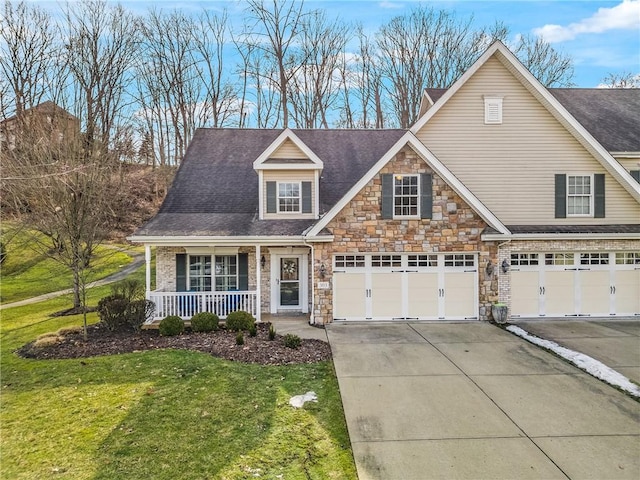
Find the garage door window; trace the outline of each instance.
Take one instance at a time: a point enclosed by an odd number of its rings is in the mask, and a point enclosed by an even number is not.
[[[580,253],[580,265],[609,265],[609,253]]]
[[[574,265],[574,253],[546,253],[545,256],[545,265]]]
[[[408,267],[438,267],[437,255],[408,255]]]
[[[371,259],[372,263],[372,267],[402,267],[401,255],[372,255]]]
[[[516,253],[511,255],[511,265],[515,266],[519,266],[538,265],[539,257],[537,253]]]
[[[475,266],[475,255],[471,254],[446,254],[444,257],[444,263],[445,267],[471,267]]]
[[[365,266],[365,259],[364,255],[335,255],[335,267],[340,268],[356,268]]]
[[[616,253],[616,264],[620,265],[621,264],[625,264],[640,265],[640,252],[622,252],[620,253]]]

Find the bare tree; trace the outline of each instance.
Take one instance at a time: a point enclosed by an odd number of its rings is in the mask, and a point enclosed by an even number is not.
[[[337,108],[336,102],[340,91],[342,79],[339,73],[340,62],[344,57],[344,49],[349,38],[348,27],[337,19],[330,21],[324,11],[314,11],[307,16],[301,26],[300,53],[302,63],[296,75],[292,77],[289,83],[289,92],[288,96],[291,102],[296,126],[304,128],[328,128],[330,111]]]
[[[556,50],[541,37],[525,35],[520,37],[513,49],[514,53],[528,70],[546,87],[569,87],[573,86],[572,79],[574,74],[573,61],[571,57]]]
[[[608,73],[602,80],[600,86],[607,88],[640,88],[640,74],[634,74],[630,72],[621,72],[619,73]]]
[[[249,17],[253,22],[250,32],[255,35],[263,38],[265,42],[257,42],[256,47],[261,50],[264,57],[274,65],[277,76],[270,78],[270,82],[275,83],[279,93],[282,116],[282,126],[286,128],[289,126],[289,84],[291,80],[305,63],[307,59],[299,55],[298,41],[301,27],[306,16],[303,1],[289,0],[270,0],[247,0]]]
[[[0,23],[0,82],[3,94],[0,103],[2,119],[8,117],[10,113],[20,117],[24,109],[36,106],[46,98],[54,101],[62,83],[57,76],[61,71],[59,64],[64,60],[59,57],[59,45],[57,33],[50,15],[37,6],[30,5],[23,1],[14,5],[11,1],[6,0]]]

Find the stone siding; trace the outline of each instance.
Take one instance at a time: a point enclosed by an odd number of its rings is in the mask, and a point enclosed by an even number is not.
[[[332,322],[332,288],[318,289],[318,281],[329,281],[332,277],[332,259],[334,254],[362,252],[410,253],[461,252],[477,252],[479,256],[479,318],[486,321],[489,317],[490,306],[498,297],[497,269],[490,277],[485,273],[488,261],[496,265],[497,247],[496,242],[481,242],[480,235],[487,224],[455,192],[411,148],[405,148],[380,171],[336,216],[326,227],[334,236],[334,243],[316,243],[314,251],[313,267],[317,273],[321,265],[325,266],[327,274],[324,280],[319,280],[315,275],[313,320],[317,323]],[[433,219],[382,220],[381,215],[381,174],[415,174],[432,173],[433,191]]]

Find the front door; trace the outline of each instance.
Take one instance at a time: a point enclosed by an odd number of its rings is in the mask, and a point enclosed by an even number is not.
[[[299,257],[280,257],[279,274],[279,304],[281,308],[286,308],[299,309],[301,304],[300,293],[300,261]]]

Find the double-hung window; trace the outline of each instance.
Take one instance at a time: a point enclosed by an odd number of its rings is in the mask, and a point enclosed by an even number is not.
[[[393,197],[394,213],[394,217],[417,217],[419,214],[419,175],[394,175],[394,193]]]
[[[238,289],[238,257],[235,255],[217,255],[213,257],[214,267],[212,271],[212,255],[189,255],[189,290],[194,291],[212,291],[212,286],[215,285],[215,291],[225,291]]]
[[[593,187],[592,176],[588,175],[567,175],[567,216],[588,216],[592,215],[593,195]]]
[[[301,210],[301,189],[300,182],[280,182],[278,185],[278,197],[277,201],[279,213],[288,212],[299,213]]]
[[[215,291],[221,291],[238,290],[238,272],[237,255],[215,255]]]
[[[194,291],[211,291],[212,282],[211,271],[211,255],[191,255],[189,258],[189,290]]]

